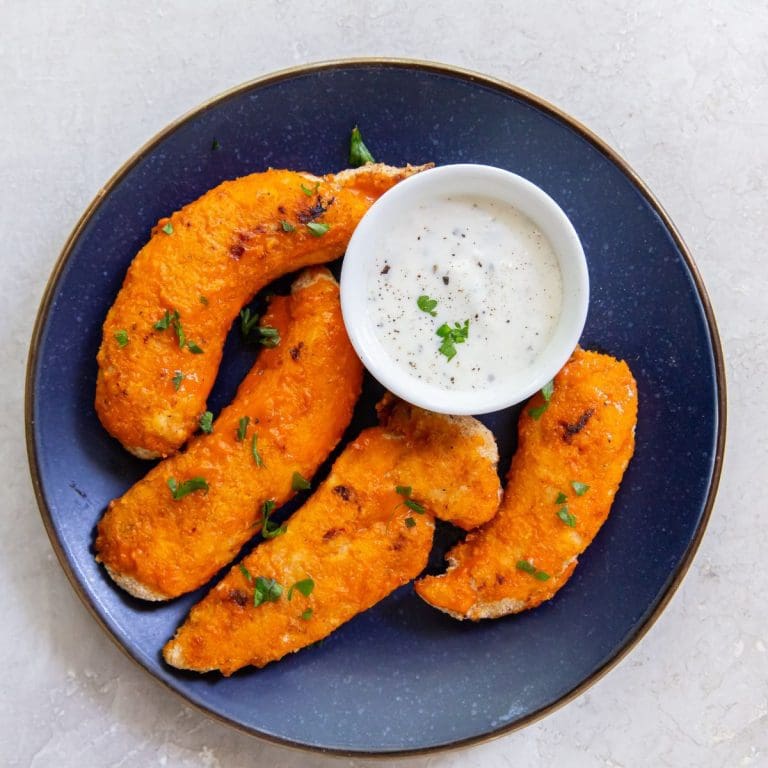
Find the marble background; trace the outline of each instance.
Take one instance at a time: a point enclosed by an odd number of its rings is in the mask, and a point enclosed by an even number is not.
[[[667,208],[692,250],[714,302],[727,357],[730,417],[725,473],[708,532],[684,584],[651,631],[616,669],[573,703],[525,730],[469,750],[393,763],[421,768],[528,766],[768,766],[768,579],[764,565],[768,539],[764,484],[768,435],[768,289],[766,191],[768,172],[768,8],[763,1],[702,2],[662,0],[482,3],[386,0],[107,2],[0,0],[0,220],[2,272],[0,283],[0,486],[4,491],[0,523],[0,652],[6,670],[0,679],[0,763],[9,766],[361,766],[380,763],[313,756],[262,743],[192,711],[131,663],[96,626],[67,583],[52,553],[33,498],[24,449],[23,400],[24,367],[37,305],[59,250],[84,207],[119,165],[167,122],[223,89],[275,69],[322,59],[360,55],[388,55],[432,59],[482,71],[530,89],[583,121],[626,157]]]

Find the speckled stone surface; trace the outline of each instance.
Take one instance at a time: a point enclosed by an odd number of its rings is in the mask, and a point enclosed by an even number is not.
[[[768,154],[768,81],[764,45],[768,16],[759,4],[695,5],[585,3],[581,9],[565,10],[562,4],[486,5],[482,11],[455,3],[314,3],[266,3],[257,11],[249,4],[165,4],[138,12],[116,4],[96,9],[84,5],[2,4],[0,10],[5,31],[0,48],[3,152],[0,219],[5,237],[0,354],[4,397],[0,465],[7,503],[1,520],[4,629],[0,641],[7,668],[0,690],[0,760],[8,765],[281,765],[367,764],[306,755],[259,743],[188,709],[124,657],[97,628],[64,580],[40,524],[26,472],[22,417],[23,366],[35,308],[56,254],[79,214],[113,170],[143,142],[175,116],[226,87],[277,68],[335,56],[385,54],[430,58],[477,69],[529,88],[585,122],[623,154],[657,194],[686,237],[710,290],[724,339],[730,386],[729,449],[721,492],[708,533],[690,573],[666,612],[627,660],[583,697],[536,725],[495,742],[458,753],[399,761],[399,765],[684,765],[760,765],[768,762],[768,667],[763,556],[768,541],[761,508],[768,413],[764,380],[768,361],[764,291],[767,273],[761,250],[768,229],[763,215]]]

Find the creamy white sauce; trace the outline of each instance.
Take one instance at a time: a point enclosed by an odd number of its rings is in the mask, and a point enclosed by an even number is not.
[[[482,389],[531,366],[549,342],[562,308],[562,279],[558,261],[550,243],[530,219],[510,205],[488,198],[453,195],[424,201],[401,218],[382,242],[377,243],[367,289],[376,335],[394,363],[422,381],[453,391]],[[455,344],[456,355],[449,359],[439,351],[442,339],[436,332],[442,324],[462,324],[469,319],[468,340]],[[418,308],[419,296],[427,296],[437,301],[434,317]]]

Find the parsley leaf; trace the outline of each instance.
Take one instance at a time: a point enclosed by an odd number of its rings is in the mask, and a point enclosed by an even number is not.
[[[306,610],[302,612],[301,617],[305,621],[310,619],[311,618],[313,613],[313,609],[311,607],[306,609]]]
[[[320,237],[326,234],[330,230],[330,225],[324,223],[316,222],[310,222],[306,224],[306,225],[312,235],[316,237]]]
[[[129,337],[127,331],[122,329],[115,332],[114,336],[120,348],[124,348],[129,342]]]
[[[238,567],[240,571],[247,580],[252,584],[254,580],[252,575],[244,564],[240,563]]]
[[[282,594],[283,588],[275,579],[260,576],[255,578],[253,602],[255,608],[265,602],[277,602]]]
[[[184,378],[184,374],[181,371],[177,370],[174,375],[172,379],[173,386],[175,391],[178,391]]]
[[[538,570],[535,567],[529,560],[519,560],[516,564],[517,569],[525,572],[531,575],[538,580],[545,581],[551,577],[546,573],[544,571]]]
[[[169,235],[173,234],[174,230],[172,223],[169,221],[162,227],[162,231],[166,234]]]
[[[292,477],[291,486],[293,491],[297,491],[308,490],[311,486],[309,481],[303,477],[300,473],[295,471]]]
[[[207,493],[209,489],[207,481],[201,477],[194,477],[179,484],[174,477],[167,479],[167,484],[171,492],[173,499],[177,501],[190,494],[198,490],[203,490]]]
[[[286,526],[279,526],[268,519],[275,508],[275,501],[270,499],[264,502],[262,510],[262,528],[261,532],[263,537],[267,539],[274,538],[285,533],[287,529]]]
[[[425,514],[425,509],[422,505],[415,501],[409,498],[410,499],[405,499],[404,504],[410,509],[418,514]]]
[[[438,305],[438,301],[429,297],[428,295],[420,295],[417,300],[417,307],[424,312],[429,314],[433,317],[437,317],[437,312],[434,311],[436,306]]]
[[[412,486],[395,486],[395,490],[397,494],[407,497],[410,497],[412,493]]]
[[[208,305],[209,302],[207,297],[203,295],[200,295],[199,298],[200,303],[204,305]]]
[[[540,391],[544,399],[544,404],[540,406],[528,409],[529,414],[534,420],[538,420],[548,408],[554,391],[554,384],[553,380],[551,380],[545,384]]]
[[[211,411],[206,411],[199,417],[199,426],[202,432],[208,434],[212,433],[213,429],[213,415]]]
[[[257,325],[259,318],[257,314],[251,312],[250,308],[246,308],[240,311],[241,329],[241,333],[243,337],[247,338],[255,326]]]
[[[281,220],[280,223],[281,227],[284,232],[291,232],[295,231],[295,226],[286,220]]]
[[[242,442],[246,436],[248,426],[250,422],[250,416],[244,416],[239,419],[238,428],[236,432],[236,439],[238,442]]]
[[[312,578],[308,577],[296,582],[289,588],[287,596],[288,601],[291,601],[294,590],[298,590],[303,595],[307,597],[311,594],[315,586],[315,583]]]
[[[253,456],[255,462],[258,467],[264,467],[264,462],[258,450],[257,445],[258,436],[255,432],[252,437],[251,446],[251,452]]]
[[[584,483],[576,481],[572,481],[571,484],[572,487],[577,496],[582,496],[589,490],[590,486]]]
[[[280,342],[279,329],[269,326],[258,327],[259,316],[255,313],[251,313],[250,308],[246,308],[240,312],[241,328],[241,334],[246,341],[251,341],[254,332],[257,334],[259,343],[263,346],[271,348],[277,346]]]
[[[467,342],[469,330],[469,318],[462,325],[456,321],[452,329],[449,324],[445,323],[438,328],[436,333],[442,340],[438,351],[445,356],[449,362],[456,354],[455,344]]]
[[[200,347],[196,343],[192,341],[187,341],[187,348],[194,354],[203,354],[204,350]]]
[[[567,506],[562,506],[557,512],[558,518],[566,525],[570,527],[575,527],[576,521],[576,516],[570,513]]]
[[[163,317],[158,321],[154,323],[153,328],[156,330],[167,330],[170,326],[173,321],[179,314],[174,310],[173,314],[168,310],[166,309]]]
[[[540,581],[545,581],[549,579],[550,575],[543,571],[539,570],[534,574],[533,574],[536,579]]]
[[[554,503],[558,505],[560,505],[565,504],[567,500],[567,496],[563,492],[559,492],[556,498]]]
[[[404,497],[403,503],[410,509],[418,514],[425,514],[425,509],[421,504],[410,498],[412,491],[412,486],[396,486],[395,489],[396,493]]]
[[[411,528],[415,526],[416,525],[416,521],[412,517],[408,517],[405,519],[405,523],[406,527]]]
[[[364,143],[358,126],[355,126],[352,130],[350,138],[349,157],[350,167],[358,167],[366,164],[375,162],[374,158]]]
[[[276,347],[280,342],[281,338],[278,329],[270,326],[262,326],[258,328],[259,340],[259,344],[265,347],[270,348]]]
[[[304,194],[310,197],[316,193],[319,187],[319,182],[316,182],[313,188],[308,187],[303,184],[300,185],[302,190]]]

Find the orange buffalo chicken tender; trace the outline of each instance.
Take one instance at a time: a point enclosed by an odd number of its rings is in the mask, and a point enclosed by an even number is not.
[[[494,618],[534,607],[553,597],[573,573],[579,555],[589,545],[607,517],[623,475],[634,450],[634,436],[637,413],[637,387],[628,366],[608,356],[578,349],[554,381],[554,389],[548,405],[541,393],[534,397],[520,415],[518,448],[510,468],[504,498],[496,517],[449,552],[447,574],[425,578],[416,583],[416,591],[425,601],[458,619]]]
[[[412,167],[398,168],[377,164],[322,177],[284,170],[270,170],[223,183],[156,225],[151,238],[132,261],[122,287],[104,322],[102,343],[97,357],[98,371],[95,406],[102,425],[130,451],[143,459],[173,454],[195,430],[218,371],[226,335],[239,310],[263,287],[284,273],[341,257],[357,223],[375,200],[397,182],[421,169]]]
[[[473,418],[440,416],[387,398],[380,410],[381,426],[366,430],[340,454],[328,477],[300,510],[288,520],[286,533],[259,545],[195,606],[162,653],[172,666],[202,672],[219,669],[226,676],[247,665],[259,667],[318,641],[419,574],[425,567],[432,543],[435,513],[449,519],[460,519],[471,505],[477,518],[489,519],[497,509],[500,492],[496,471],[497,451],[491,434]]]
[[[199,587],[235,557],[241,546],[259,530],[266,501],[273,500],[278,507],[293,496],[293,473],[309,479],[337,443],[348,424],[361,389],[362,367],[350,344],[341,317],[338,285],[327,269],[317,268],[305,271],[294,283],[290,297],[275,297],[261,323],[278,330],[281,343],[264,351],[241,384],[234,400],[213,423],[213,432],[194,437],[187,451],[161,462],[119,499],[112,501],[98,527],[96,554],[116,582],[137,597],[153,600],[169,599]],[[187,494],[175,499],[168,481],[176,486],[178,495],[189,489]],[[207,486],[190,489],[202,479]]]

